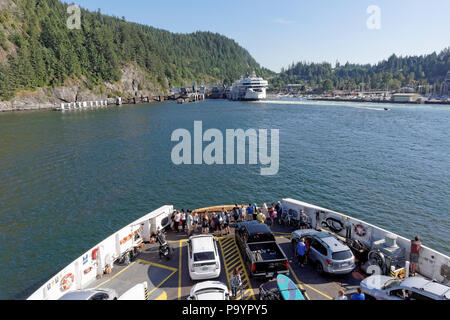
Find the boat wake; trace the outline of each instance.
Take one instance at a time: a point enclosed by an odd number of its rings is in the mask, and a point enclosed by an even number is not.
[[[302,101],[298,100],[293,101],[285,100],[262,100],[258,101],[254,101],[253,103],[270,104],[295,105],[307,105],[316,106],[314,105],[322,106],[326,106],[347,107],[361,109],[371,110],[378,111],[388,111],[383,107],[375,107],[367,106],[366,104],[358,103],[351,102],[351,103],[342,102],[328,101],[316,101],[306,100]]]

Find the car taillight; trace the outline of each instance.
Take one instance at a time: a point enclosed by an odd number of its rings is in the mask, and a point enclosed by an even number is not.
[[[256,271],[256,267],[255,264],[252,264],[252,272],[255,272]]]
[[[216,269],[219,269],[219,264],[220,263],[216,262]]]
[[[289,268],[290,264],[289,266],[289,261],[286,261],[286,269],[290,269]]]
[[[330,267],[331,266],[333,265],[332,260],[331,262],[328,258],[326,261]]]

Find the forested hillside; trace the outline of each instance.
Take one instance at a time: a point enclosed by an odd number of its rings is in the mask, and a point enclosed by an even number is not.
[[[369,65],[352,64],[348,63],[341,65],[338,62],[334,68],[330,63],[309,63],[301,62],[290,66],[287,70],[283,70],[279,75],[271,80],[272,87],[276,89],[288,84],[302,84],[306,87],[310,87],[322,91],[326,91],[334,89],[339,89],[354,90],[364,88],[365,90],[372,89],[389,89],[394,90],[409,85],[418,86],[420,85],[435,84],[439,87],[440,83],[450,69],[450,49],[447,48],[438,54],[434,53],[427,55],[420,56],[400,57],[393,55],[387,60],[385,60],[375,65]]]
[[[19,91],[28,90],[32,91],[42,87],[55,87],[64,85],[67,79],[82,79],[89,89],[100,86],[105,82],[114,82],[120,79],[122,66],[132,63],[142,69],[149,81],[163,89],[173,86],[189,84],[193,81],[211,83],[229,83],[237,79],[245,73],[255,70],[257,74],[266,76],[272,72],[260,67],[247,51],[241,47],[234,41],[218,34],[207,32],[198,32],[191,34],[176,34],[146,26],[128,22],[123,19],[104,15],[100,12],[91,12],[81,9],[81,29],[69,29],[66,24],[70,15],[67,11],[67,5],[57,0],[0,0],[0,100],[9,100]]]

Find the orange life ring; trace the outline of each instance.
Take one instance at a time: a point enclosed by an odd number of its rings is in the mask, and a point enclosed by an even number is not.
[[[99,250],[99,248],[97,248],[93,250],[92,253],[92,260],[96,260],[97,258],[97,254]]]
[[[73,283],[74,281],[74,275],[71,273],[67,273],[69,274],[65,275],[61,281],[60,288],[63,291],[65,291],[69,289]]]
[[[360,237],[364,237],[367,233],[367,232],[364,226],[360,224],[356,224],[354,228],[354,232]]]

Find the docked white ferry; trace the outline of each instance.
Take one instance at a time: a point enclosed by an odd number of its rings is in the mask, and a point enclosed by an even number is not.
[[[30,296],[27,300],[56,300],[60,299],[85,300],[93,299],[106,300],[188,300],[193,299],[192,291],[200,286],[213,285],[223,291],[231,287],[230,275],[237,268],[242,276],[241,300],[256,300],[261,297],[261,289],[266,280],[254,279],[251,274],[252,267],[240,250],[232,228],[232,234],[215,235],[214,247],[216,262],[201,264],[202,268],[214,268],[215,281],[196,283],[189,276],[195,267],[192,263],[193,241],[185,232],[174,232],[171,228],[172,216],[176,211],[172,205],[166,205],[131,223],[94,246],[48,280]],[[358,287],[365,287],[377,299],[402,300],[398,292],[410,290],[416,295],[413,300],[419,300],[431,296],[438,300],[450,300],[450,257],[425,246],[421,246],[415,276],[410,275],[408,269],[411,246],[411,240],[398,235],[361,220],[327,209],[292,199],[284,199],[280,202],[282,212],[294,216],[300,214],[307,217],[310,231],[318,232],[320,237],[331,235],[350,248],[355,258],[356,268],[350,273],[335,280],[334,276],[325,276],[309,263],[304,268],[297,265],[293,247],[294,235],[304,231],[295,226],[274,224],[269,227],[276,241],[288,259],[289,277],[304,293],[307,300],[333,300],[342,289],[349,294],[356,291]],[[167,241],[173,250],[170,259],[159,256],[159,248],[154,237],[159,228],[167,230]],[[210,215],[225,210],[233,210],[234,206],[224,205],[193,210],[201,216]],[[379,281],[390,284],[376,287],[377,281],[372,281],[371,277],[378,277]],[[202,233],[201,226],[194,235],[198,237],[213,236]],[[369,260],[364,264],[357,261],[368,254]],[[327,259],[328,267],[333,269],[335,264]],[[311,251],[315,245],[313,240]]]
[[[266,99],[266,93],[268,85],[268,81],[256,76],[255,71],[251,76],[247,74],[246,77],[241,79],[233,84],[231,89],[230,96],[231,100],[257,101]]]

